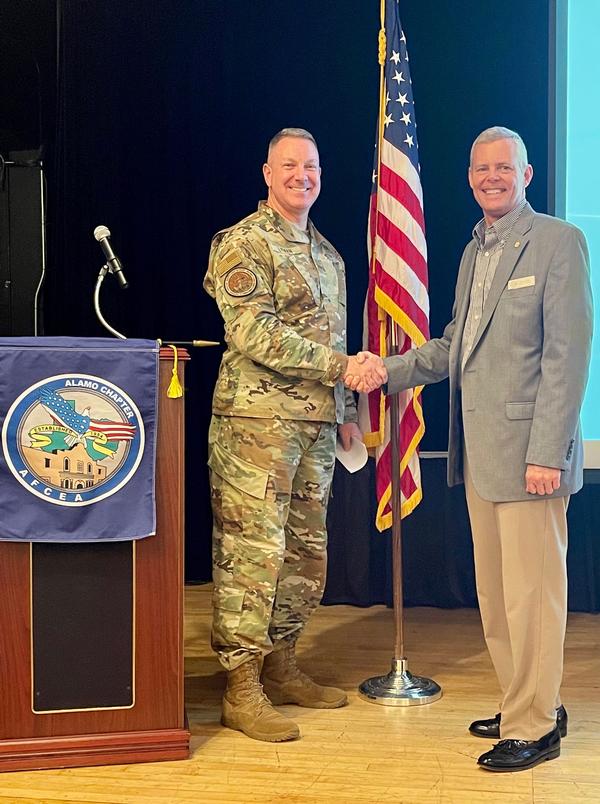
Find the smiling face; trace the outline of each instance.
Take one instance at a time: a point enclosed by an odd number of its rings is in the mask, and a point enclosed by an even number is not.
[[[272,147],[267,160],[263,167],[264,179],[269,189],[267,203],[285,218],[304,228],[307,226],[308,212],[319,195],[321,169],[319,165],[319,155],[315,144],[310,140],[298,137],[284,137]]]
[[[468,175],[469,183],[475,198],[482,210],[487,224],[491,225],[519,205],[525,197],[525,189],[529,184],[533,175],[532,165],[524,165],[519,161],[516,142],[511,139],[499,139],[494,141],[478,143],[474,148]]]

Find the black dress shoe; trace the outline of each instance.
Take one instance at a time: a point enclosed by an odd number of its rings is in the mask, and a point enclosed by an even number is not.
[[[475,736],[481,737],[498,739],[500,736],[500,728],[501,714],[497,713],[493,718],[477,720],[470,724],[469,728],[469,732]],[[567,737],[567,732],[568,716],[565,708],[561,705],[557,710],[557,724],[561,738]]]
[[[478,765],[487,770],[498,772],[506,772],[527,770],[542,762],[557,758],[560,754],[560,744],[561,740],[558,725],[553,730],[538,740],[532,741],[513,739],[502,740],[494,746],[492,750],[481,755],[478,760]]]
[[[501,714],[497,713],[494,717],[487,719],[482,719],[472,722],[469,727],[469,732],[475,736],[487,738],[494,738],[498,739],[500,735],[500,728]]]

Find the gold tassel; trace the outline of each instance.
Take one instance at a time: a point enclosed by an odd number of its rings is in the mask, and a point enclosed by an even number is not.
[[[177,349],[174,345],[169,345],[174,354],[174,359],[171,380],[167,392],[167,397],[172,398],[179,398],[183,396],[183,390],[178,377],[178,358]]]

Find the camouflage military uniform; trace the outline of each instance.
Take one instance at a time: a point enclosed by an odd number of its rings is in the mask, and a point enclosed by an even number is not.
[[[214,523],[213,540],[214,599],[213,646],[225,668],[232,670],[252,655],[265,655],[280,639],[297,637],[322,596],[326,564],[326,509],[333,470],[337,423],[357,420],[354,399],[340,381],[346,365],[346,298],[343,259],[309,222],[307,231],[301,230],[262,202],[257,212],[214,237],[204,286],[217,302],[224,320],[227,345],[213,398],[213,415],[209,436],[209,460]]]

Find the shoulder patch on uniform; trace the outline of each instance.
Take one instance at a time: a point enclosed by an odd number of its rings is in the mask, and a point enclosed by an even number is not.
[[[235,249],[226,254],[223,258],[218,261],[217,270],[218,275],[222,275],[236,266],[243,263],[243,255],[239,250]]]
[[[251,294],[255,289],[257,285],[257,277],[252,271],[246,268],[239,267],[230,271],[225,278],[224,285],[225,291],[230,295],[236,297],[243,297]]]

